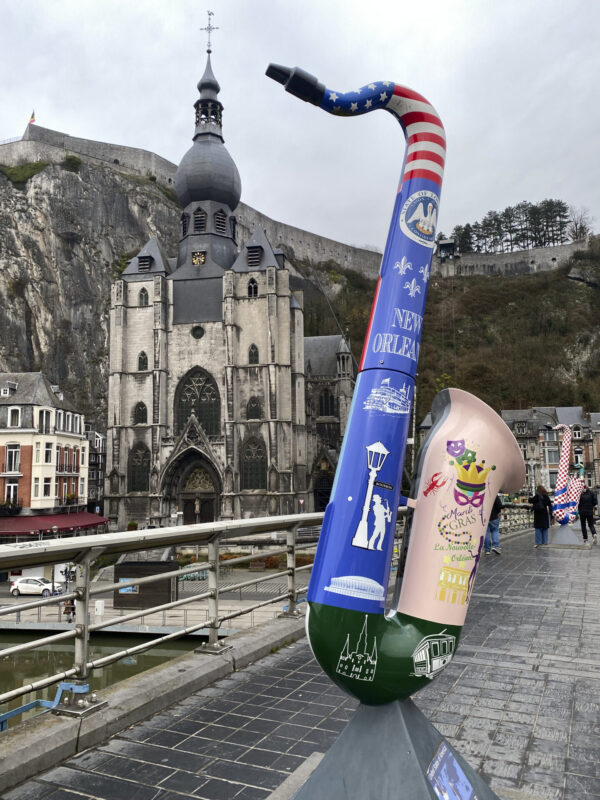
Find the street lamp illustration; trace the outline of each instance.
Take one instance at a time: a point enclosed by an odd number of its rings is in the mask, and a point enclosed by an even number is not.
[[[366,446],[368,467],[369,467],[369,477],[365,500],[362,510],[362,516],[352,541],[352,545],[364,549],[368,549],[368,527],[367,520],[371,502],[374,485],[377,474],[381,469],[389,452],[385,446],[379,441]]]

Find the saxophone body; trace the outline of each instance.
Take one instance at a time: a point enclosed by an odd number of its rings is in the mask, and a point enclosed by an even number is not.
[[[380,704],[408,697],[439,674],[453,657],[463,625],[493,501],[500,488],[510,492],[522,486],[526,471],[520,451],[509,429],[489,407],[468,393],[453,389],[441,391],[432,405],[433,427],[420,452],[412,495],[417,502],[408,525],[409,543],[402,577],[398,576],[394,602],[387,602],[394,538],[419,351],[446,153],[445,131],[436,110],[421,94],[389,81],[376,81],[351,92],[332,91],[302,70],[270,65],[266,74],[284,85],[287,91],[337,116],[355,116],[383,108],[396,118],[404,131],[407,147],[338,465],[329,503],[326,509],[308,592],[307,634],[315,657],[331,679],[363,703]]]

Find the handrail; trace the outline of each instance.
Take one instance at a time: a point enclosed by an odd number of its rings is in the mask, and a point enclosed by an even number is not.
[[[66,639],[75,639],[74,667],[70,669],[0,695],[0,704],[73,676],[85,682],[90,670],[117,660],[130,653],[143,651],[167,641],[204,629],[209,629],[209,644],[218,644],[218,631],[223,622],[267,605],[287,599],[292,612],[297,600],[296,572],[309,570],[311,565],[297,568],[295,559],[297,531],[302,524],[313,529],[323,520],[322,512],[245,520],[231,520],[161,529],[86,536],[80,536],[4,545],[0,545],[0,572],[10,568],[70,561],[77,563],[75,590],[65,594],[15,605],[0,609],[0,616],[51,606],[71,599],[75,601],[75,625],[68,630],[0,650],[0,658]],[[208,545],[208,560],[153,575],[97,586],[90,586],[90,563],[100,554],[138,551],[159,547],[200,543]],[[187,605],[198,600],[209,600],[208,618],[188,626],[184,616],[184,626],[172,632],[103,658],[93,660],[88,658],[89,634],[142,617]],[[208,590],[148,608],[132,609],[130,613],[90,624],[90,598],[122,589],[161,581],[178,579],[199,571],[208,572]],[[232,583],[219,582],[219,572],[222,567],[242,564],[256,559],[257,553],[220,561],[219,544],[234,540],[265,544],[260,557],[287,555],[287,567],[276,572]],[[226,613],[219,613],[219,593],[228,592],[282,578],[287,578],[289,591]],[[274,542],[268,537],[257,540],[257,535],[276,532],[286,533],[286,546],[270,547]]]

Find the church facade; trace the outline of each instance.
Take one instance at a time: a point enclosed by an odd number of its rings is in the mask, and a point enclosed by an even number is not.
[[[219,86],[211,69],[210,54],[199,87],[193,143],[179,165],[174,185],[183,210],[177,257],[168,258],[156,237],[147,243],[111,287],[109,377],[105,511],[112,529],[123,529],[132,521],[141,526],[170,526],[181,513],[184,523],[284,514],[323,508],[327,502],[353,390],[354,376],[350,352],[343,336],[304,337],[302,296],[280,250],[274,249],[261,228],[241,247],[237,244],[235,211],[241,196],[241,181],[235,164],[224,146]]]

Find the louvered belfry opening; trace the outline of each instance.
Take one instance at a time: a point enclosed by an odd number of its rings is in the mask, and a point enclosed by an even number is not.
[[[140,255],[138,258],[138,268],[139,272],[146,272],[150,271],[151,265],[153,260],[151,256],[145,255]]]
[[[227,233],[227,214],[222,210],[220,210],[215,213],[214,218],[214,225],[216,233],[226,235]]]
[[[205,233],[207,228],[207,213],[200,208],[198,208],[194,211],[193,218],[193,232],[197,234],[200,233]]]
[[[259,246],[249,246],[247,249],[247,265],[251,268],[255,268],[259,266],[262,260],[263,252],[263,248]]]

